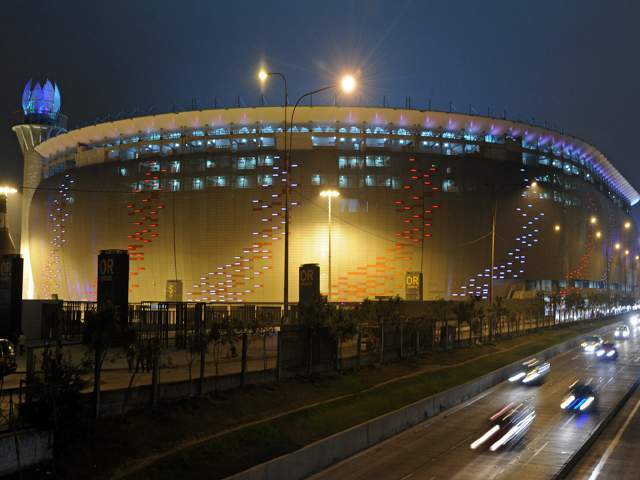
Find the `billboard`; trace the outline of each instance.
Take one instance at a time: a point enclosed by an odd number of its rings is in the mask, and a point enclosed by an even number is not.
[[[23,259],[18,254],[0,255],[0,337],[4,337],[15,340],[21,329],[22,297]]]
[[[423,286],[423,276],[421,272],[406,272],[405,277],[405,299],[409,301],[422,301],[423,299],[422,291],[423,291],[422,284]]]
[[[98,261],[98,276],[97,301],[99,309],[110,302],[116,309],[119,315],[119,320],[123,327],[127,325],[129,282],[129,256],[126,250],[103,250],[99,252]]]
[[[320,267],[316,264],[304,264],[299,267],[299,305],[311,303],[317,301],[320,297]]]

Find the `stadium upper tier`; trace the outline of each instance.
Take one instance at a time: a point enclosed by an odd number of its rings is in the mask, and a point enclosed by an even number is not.
[[[446,155],[462,155],[472,153],[484,144],[503,144],[511,150],[521,150],[524,164],[554,166],[572,175],[580,175],[588,181],[596,180],[605,184],[633,207],[640,199],[640,195],[596,147],[580,139],[536,126],[498,118],[442,112],[371,107],[300,106],[296,110],[292,131],[293,149],[335,148],[355,151],[380,149],[439,153]],[[201,151],[283,149],[283,107],[256,107],[220,109],[171,113],[126,119],[89,126],[58,135],[37,146],[37,152],[45,158],[45,177],[70,168],[104,162],[134,159],[149,156],[182,154]]]

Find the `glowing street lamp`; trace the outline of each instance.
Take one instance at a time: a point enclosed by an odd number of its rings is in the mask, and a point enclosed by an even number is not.
[[[595,225],[597,222],[597,217],[595,216],[591,216],[590,219],[590,224]]]
[[[622,245],[618,242],[616,242],[614,246],[614,247],[616,250],[620,250],[621,246]]]
[[[284,269],[283,316],[281,320],[281,327],[284,323],[289,314],[289,260],[290,228],[289,213],[290,203],[289,199],[291,186],[291,157],[293,134],[292,128],[290,128],[289,137],[287,142],[287,113],[288,99],[287,80],[284,74],[277,72],[270,72],[262,68],[258,73],[258,78],[262,84],[271,76],[278,76],[284,81],[284,114],[285,118],[284,123],[284,147],[285,151],[284,158],[285,163],[284,167],[284,182],[285,184],[284,193]],[[329,90],[338,87],[337,83],[305,93],[298,98],[294,105],[289,123],[293,127],[295,112],[297,107],[303,99],[309,96]],[[340,82],[340,88],[345,93],[351,93],[356,89],[357,83],[354,75],[344,75]]]
[[[597,231],[595,235],[597,239],[599,239],[603,236],[602,235],[601,231]]]
[[[340,84],[341,88],[344,93],[351,93],[355,90],[357,82],[356,81],[352,74],[347,74],[342,77]]]
[[[560,232],[561,228],[560,224],[555,224],[554,227],[554,231],[556,232]]]
[[[17,193],[17,189],[12,187],[6,186],[0,186],[0,195],[6,196]]]
[[[332,280],[331,269],[332,236],[332,199],[341,195],[337,190],[324,190],[320,192],[320,196],[328,199],[328,295],[327,297],[328,301],[331,301],[331,284]]]
[[[624,225],[624,229],[627,230],[631,228],[631,222],[629,221],[625,221]]]

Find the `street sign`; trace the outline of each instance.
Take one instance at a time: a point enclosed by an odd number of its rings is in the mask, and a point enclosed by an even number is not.
[[[166,285],[166,301],[171,302],[182,302],[183,290],[183,285],[182,280],[167,280]]]
[[[405,299],[411,301],[423,301],[423,296],[422,292],[423,290],[423,277],[421,272],[406,272],[405,277]]]
[[[127,325],[129,282],[129,256],[126,250],[103,250],[99,252],[98,261],[98,279],[97,300],[99,309],[109,302],[115,307],[119,314],[119,321],[123,327]]]
[[[320,267],[316,264],[304,264],[299,267],[299,302],[301,305],[316,302],[320,297]]]

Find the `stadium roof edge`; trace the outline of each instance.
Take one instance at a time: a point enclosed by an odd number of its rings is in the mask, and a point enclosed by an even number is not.
[[[509,133],[515,136],[541,138],[555,145],[569,145],[590,157],[593,168],[623,196],[632,206],[640,202],[640,194],[608,160],[604,154],[591,144],[576,137],[523,122],[486,116],[413,109],[373,107],[331,106],[299,106],[296,111],[296,123],[332,123],[339,122],[349,124],[367,123],[374,125],[420,126],[426,128],[475,131],[498,135]],[[283,116],[282,107],[247,107],[201,110],[143,116],[102,123],[72,130],[52,138],[37,146],[36,150],[46,159],[74,148],[81,144],[90,144],[124,136],[155,131],[205,126],[252,125],[258,123],[280,123]]]

